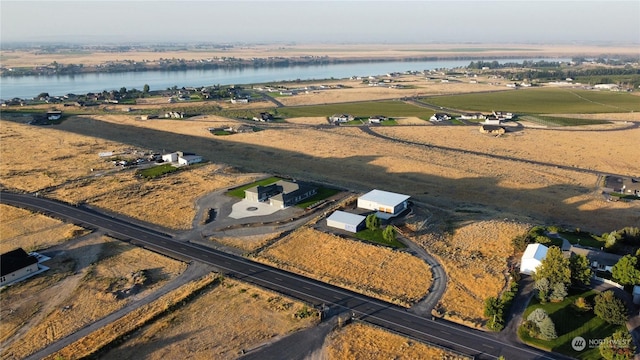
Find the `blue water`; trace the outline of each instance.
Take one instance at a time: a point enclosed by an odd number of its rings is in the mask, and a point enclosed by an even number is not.
[[[381,75],[394,72],[432,70],[444,68],[448,69],[467,66],[472,60],[436,60],[432,61],[402,61],[358,63],[303,66],[247,68],[241,69],[224,69],[169,71],[126,72],[120,73],[97,73],[74,75],[6,77],[0,78],[0,99],[22,98],[30,99],[45,91],[52,96],[61,96],[69,93],[80,94],[116,90],[122,88],[143,90],[143,85],[148,84],[151,90],[162,90],[175,86],[180,87],[193,87],[217,85],[252,84],[296,80],[328,79],[332,78],[339,79],[355,76]],[[484,61],[513,62],[521,62],[525,59],[484,59]],[[568,59],[544,59],[550,61],[568,61]],[[535,61],[540,59],[526,59]]]

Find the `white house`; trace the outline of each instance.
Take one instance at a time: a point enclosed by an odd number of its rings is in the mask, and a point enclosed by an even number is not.
[[[547,247],[541,244],[535,243],[537,244],[529,244],[523,254],[522,259],[521,257],[520,273],[531,275],[541,263],[541,262],[546,256],[548,249]]]
[[[336,211],[327,218],[327,226],[332,227],[351,232],[356,233],[361,229],[363,224],[365,220],[365,216],[350,213],[342,211]]]
[[[439,122],[449,120],[451,120],[451,118],[448,114],[442,113],[436,113],[428,120],[434,122]]]
[[[378,211],[377,216],[383,218],[389,218],[398,214],[407,209],[410,196],[396,193],[379,190],[375,189],[365,194],[358,198],[356,207],[371,210]]]

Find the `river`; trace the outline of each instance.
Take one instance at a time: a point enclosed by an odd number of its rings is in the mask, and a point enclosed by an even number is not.
[[[5,77],[0,78],[0,99],[8,100],[14,98],[30,99],[45,91],[51,96],[60,96],[71,93],[78,94],[116,90],[122,88],[142,90],[144,85],[148,84],[151,90],[163,90],[174,86],[183,87],[193,87],[217,85],[252,84],[275,82],[280,81],[324,79],[340,79],[355,76],[383,75],[388,73],[397,72],[430,70],[446,68],[448,69],[467,66],[473,60],[434,60],[430,61],[400,61],[353,63],[305,66],[243,68],[239,69],[224,69],[169,71],[157,71],[106,73],[94,73],[71,75]],[[503,59],[483,59],[483,61],[514,62],[520,63],[524,60],[538,61],[543,59]],[[548,61],[567,61],[570,59],[544,59]]]

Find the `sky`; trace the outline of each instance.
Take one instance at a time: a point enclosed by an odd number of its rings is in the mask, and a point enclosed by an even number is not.
[[[524,0],[496,1],[473,0],[463,1],[338,1],[334,0],[316,1],[291,0],[287,1],[183,1],[141,0],[119,1],[102,0],[66,1],[11,1],[1,0],[0,5],[0,42],[73,42],[103,44],[139,42],[284,43],[535,43],[553,44],[574,43],[603,44],[640,44],[640,1],[607,0],[603,1],[580,0],[562,1],[543,0],[531,1]]]

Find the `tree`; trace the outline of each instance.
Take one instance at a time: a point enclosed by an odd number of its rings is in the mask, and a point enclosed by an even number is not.
[[[571,283],[571,273],[569,259],[564,257],[560,248],[556,246],[553,246],[548,249],[546,256],[536,270],[534,274],[534,278],[535,280],[543,278],[547,278],[550,284],[560,283],[569,284]]]
[[[388,242],[391,243],[395,241],[396,240],[396,236],[394,228],[388,224],[383,231],[383,239]]]
[[[144,84],[143,88],[143,92],[144,94],[148,94],[150,90],[150,88],[148,84]]]
[[[534,286],[534,287],[537,291],[537,296],[541,303],[546,303],[548,298],[549,293],[551,286],[548,279],[546,278],[540,278],[535,281]]]
[[[554,283],[552,287],[552,291],[549,297],[549,300],[553,302],[560,302],[564,300],[564,299],[568,294],[566,285],[563,283]]]
[[[599,317],[609,323],[620,325],[625,324],[628,319],[627,309],[623,301],[616,297],[613,291],[609,290],[597,295],[595,299],[594,313]]]
[[[607,360],[629,360],[634,358],[635,350],[635,346],[632,338],[629,332],[625,330],[618,330],[612,336],[604,338],[599,346],[599,350],[602,357]]]
[[[541,322],[537,324],[540,333],[539,337],[544,340],[552,340],[557,338],[557,334],[556,332],[555,325],[550,317],[546,317],[546,318],[541,321]]]
[[[589,285],[593,273],[590,266],[588,259],[584,255],[578,254],[572,254],[569,259],[571,275],[571,280],[572,284],[577,285]]]
[[[365,222],[367,229],[372,230],[376,230],[379,228],[380,224],[380,220],[375,214],[371,214],[366,217]]]
[[[635,256],[629,254],[622,257],[612,268],[612,277],[619,283],[623,285],[635,285],[640,284],[640,271],[638,268],[638,258]]]

